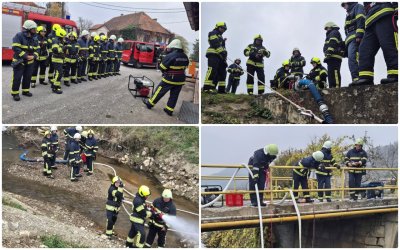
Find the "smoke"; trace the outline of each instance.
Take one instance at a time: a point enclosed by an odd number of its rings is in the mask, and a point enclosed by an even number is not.
[[[172,216],[165,214],[162,218],[170,227],[170,229],[174,231],[178,234],[184,239],[189,241],[196,245],[196,248],[199,244],[199,231],[197,223],[193,221],[188,220],[187,218]]]

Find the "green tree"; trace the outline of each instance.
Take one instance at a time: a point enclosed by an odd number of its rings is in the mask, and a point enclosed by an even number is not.
[[[196,39],[195,43],[193,45],[193,52],[190,56],[190,59],[196,62],[199,62],[199,39]]]

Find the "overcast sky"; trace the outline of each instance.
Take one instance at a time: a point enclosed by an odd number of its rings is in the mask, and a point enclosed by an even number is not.
[[[396,141],[398,137],[397,126],[222,126],[203,126],[201,130],[201,162],[211,164],[235,164],[246,163],[254,151],[265,146],[267,144],[276,143],[281,151],[291,148],[301,149],[306,147],[307,145],[315,136],[320,137],[325,134],[330,135],[333,140],[344,135],[351,136],[362,137],[366,130],[371,138],[375,146],[380,146],[387,145]]]
[[[311,69],[310,59],[315,56],[319,57],[323,60],[323,53],[322,49],[325,41],[326,34],[323,28],[325,23],[329,21],[334,21],[340,28],[343,40],[345,39],[343,26],[345,21],[346,14],[345,10],[341,7],[339,2],[333,3],[319,3],[317,2],[307,3],[228,3],[202,3],[201,11],[202,15],[201,21],[202,65],[202,76],[205,76],[207,68],[207,59],[205,56],[205,52],[208,47],[208,34],[215,26],[216,22],[225,21],[229,29],[222,35],[227,38],[226,45],[228,52],[228,57],[233,60],[236,58],[242,58],[241,66],[245,68],[245,63],[247,59],[242,52],[248,44],[253,43],[253,39],[256,34],[261,34],[264,39],[263,45],[272,53],[270,59],[264,59],[266,80],[268,87],[270,81],[274,76],[277,70],[285,59],[289,59],[292,53],[293,47],[299,47],[306,60],[305,73],[308,73]],[[375,71],[375,84],[380,83],[380,79],[386,78],[386,67],[381,49],[377,56]],[[351,81],[350,73],[348,69],[348,62],[345,58],[342,62],[341,72],[342,76],[342,86],[347,86]],[[246,73],[241,78],[241,82],[239,87],[237,93],[247,93],[246,86]]]
[[[133,12],[125,12],[117,10],[111,10],[105,8],[118,9],[125,9],[129,11],[129,8],[138,8],[138,12],[143,11],[147,13],[150,17],[159,19],[157,21],[164,27],[172,32],[180,35],[186,38],[190,45],[190,50],[192,50],[192,45],[195,40],[199,36],[199,32],[196,32],[191,29],[184,6],[182,2],[167,2],[163,3],[151,2],[146,3],[142,2],[129,3],[125,2],[101,2],[101,4],[92,2],[68,2],[68,9],[71,15],[71,20],[76,20],[80,17],[91,20],[94,24],[98,24],[106,22],[112,18],[119,16],[122,14],[129,14]],[[183,11],[178,13],[150,13],[153,12],[170,12],[172,11]],[[147,8],[158,9],[156,10],[144,10],[139,8]],[[114,5],[119,7],[108,6],[104,4]],[[95,6],[100,6],[103,8],[95,7]],[[167,9],[174,9],[172,10],[165,10]]]

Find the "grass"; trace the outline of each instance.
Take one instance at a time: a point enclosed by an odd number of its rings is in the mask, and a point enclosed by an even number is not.
[[[202,93],[202,104],[208,105],[212,105],[226,103],[239,103],[248,102],[254,99],[254,97],[246,94],[240,94],[236,95],[232,94],[211,94],[203,92]]]
[[[68,242],[63,240],[60,236],[56,235],[51,235],[49,236],[42,236],[41,239],[42,243],[48,247],[51,248],[87,248],[87,247],[77,244]]]
[[[3,197],[2,200],[2,204],[8,206],[24,211],[27,211],[23,206],[15,202],[8,200]]]

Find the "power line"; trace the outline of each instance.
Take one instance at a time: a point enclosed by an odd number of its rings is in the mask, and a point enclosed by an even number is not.
[[[164,8],[166,9],[162,8],[136,8],[128,7],[124,7],[124,8],[132,10],[185,10],[182,8]],[[92,2],[99,5],[103,5],[107,6],[116,7],[120,8],[121,6],[114,5],[110,4],[108,4],[97,2]]]
[[[182,23],[186,23],[190,22],[187,20],[185,21],[181,21],[167,22],[161,22],[161,24],[173,24]]]
[[[96,5],[83,2],[81,2],[79,3],[94,7],[105,9],[118,11],[123,12],[127,12],[131,13],[136,11],[131,11],[123,9],[118,9],[107,7],[102,6],[98,6]],[[159,12],[155,11],[146,11],[146,13],[176,13],[187,12],[184,10],[180,11],[163,11]],[[141,11],[137,11],[135,12],[139,12]]]

